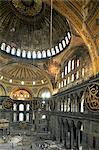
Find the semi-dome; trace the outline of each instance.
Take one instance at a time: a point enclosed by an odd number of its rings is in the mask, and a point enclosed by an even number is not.
[[[62,51],[68,47],[71,39],[71,35],[70,28],[68,22],[65,17],[64,17],[55,10],[53,8],[52,15],[52,25],[51,22],[51,8],[43,2],[40,1],[42,0],[35,1],[37,0],[31,0],[27,1],[23,0],[12,0],[10,1],[1,1],[0,4],[0,20],[1,18],[0,25],[0,32],[1,50],[5,52],[7,54],[11,54],[11,55],[24,58],[35,59],[48,58],[46,57],[54,56]],[[52,26],[52,40],[51,37],[51,24]],[[1,46],[4,42],[5,46]]]
[[[42,70],[35,66],[29,64],[17,63],[12,63],[14,64],[7,65],[2,68],[0,72],[0,80],[3,80],[3,82],[11,84],[20,85],[36,86],[40,85],[39,86],[43,84],[44,85],[48,84],[49,83],[48,79],[44,73],[43,74]]]

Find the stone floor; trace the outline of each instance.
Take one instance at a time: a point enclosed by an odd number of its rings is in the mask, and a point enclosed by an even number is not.
[[[6,138],[0,139],[0,150],[66,150],[60,147],[62,147],[62,145],[58,144],[57,144],[54,142],[50,140],[43,140],[39,139],[35,136],[31,137],[29,136],[25,136],[25,135],[23,136],[14,136],[12,137],[10,136]]]

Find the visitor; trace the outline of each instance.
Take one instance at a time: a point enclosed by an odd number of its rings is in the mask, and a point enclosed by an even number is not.
[[[32,144],[30,148],[31,150],[32,148]]]

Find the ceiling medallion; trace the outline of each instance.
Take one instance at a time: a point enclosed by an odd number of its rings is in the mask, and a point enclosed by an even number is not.
[[[32,17],[36,15],[41,11],[42,7],[42,1],[40,0],[11,0],[11,3],[18,12],[23,15]]]
[[[36,0],[21,0],[23,4],[27,7],[32,7],[34,5],[35,1]]]
[[[92,83],[92,84],[88,86],[85,92],[85,99],[86,105],[88,108],[89,109],[92,111],[97,112],[99,111],[99,83]]]

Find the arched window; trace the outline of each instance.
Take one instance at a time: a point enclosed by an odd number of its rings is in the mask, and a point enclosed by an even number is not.
[[[68,103],[67,110],[69,113],[70,109],[70,98],[68,98]]]
[[[82,69],[82,77],[84,77],[85,73],[85,69],[83,67]]]
[[[46,119],[46,115],[42,115],[42,119]]]
[[[42,52],[42,57],[45,58],[46,58],[46,51],[44,49]]]
[[[55,45],[56,53],[59,53],[59,49],[57,45],[56,47]]]
[[[77,79],[79,79],[79,71],[77,71],[76,78]]]
[[[41,56],[41,51],[38,51],[37,54],[37,58],[39,58],[40,60]]]
[[[65,78],[64,81],[64,86],[66,86],[67,82]]]
[[[61,101],[61,111],[63,111],[63,107],[64,105],[63,101]]]
[[[55,51],[53,47],[51,50],[52,56],[55,55]]]
[[[65,38],[67,46],[69,43],[69,41],[67,36]]]
[[[65,113],[67,109],[67,105],[65,100],[64,102],[64,111]]]
[[[8,45],[6,48],[6,52],[9,53],[10,53],[11,47]]]
[[[74,74],[72,74],[72,83],[74,80]]]
[[[65,66],[65,75],[67,75],[67,66]]]
[[[67,82],[69,85],[70,81],[70,77],[69,76]]]
[[[29,122],[29,113],[27,113],[26,116],[26,121]]]
[[[64,72],[62,72],[62,78],[64,78]]]
[[[84,112],[84,93],[81,98],[81,110],[79,111]]]
[[[67,34],[68,36],[69,41],[71,38],[70,32],[68,32]]]
[[[13,47],[11,50],[11,54],[14,55],[15,55],[16,49]]]
[[[19,49],[17,49],[16,55],[19,56],[21,55],[21,50]]]
[[[65,40],[62,40],[63,49],[64,48],[66,47],[66,43]]]
[[[77,62],[77,66],[78,68],[80,64],[80,60],[78,58]]]
[[[69,60],[68,65],[68,74],[71,70],[71,60]]]
[[[36,52],[34,50],[32,53],[32,57],[34,60],[37,56],[36,57]]]
[[[19,111],[24,111],[24,106],[25,105],[21,104],[19,106]]]
[[[17,120],[17,114],[15,113],[13,113],[13,122],[16,122]]]
[[[72,60],[72,70],[74,70],[74,60]]]
[[[38,97],[40,97],[44,99],[46,98],[50,98],[51,97],[51,93],[49,89],[48,88],[45,88],[41,89],[38,95]]]
[[[51,56],[51,52],[48,48],[47,52],[47,56],[50,57]]]
[[[30,105],[28,103],[26,106],[26,110],[29,111],[30,109]]]
[[[61,87],[65,86],[64,85],[64,82],[62,80],[61,82]]]
[[[1,46],[1,50],[5,51],[6,44],[4,43],[2,43]]]
[[[63,49],[62,45],[63,44],[59,43],[59,48],[61,52]]]
[[[27,58],[31,58],[31,52],[29,50],[27,53]]]
[[[23,113],[19,113],[19,121],[24,121],[24,114]]]
[[[15,104],[13,104],[13,110],[16,111],[17,109],[17,105]]]
[[[25,58],[26,56],[26,51],[24,49],[22,52],[22,57]]]

